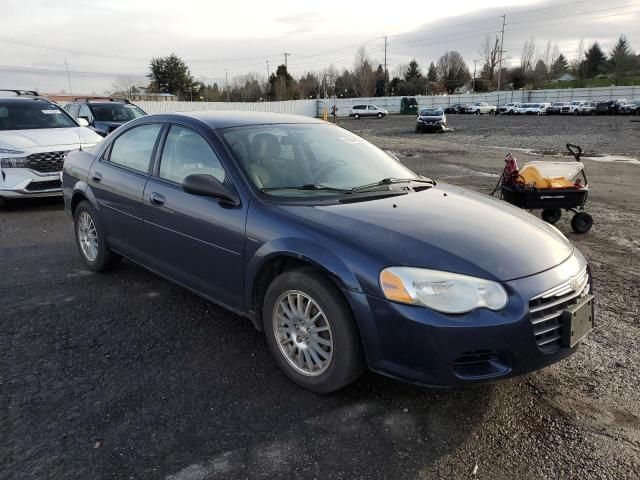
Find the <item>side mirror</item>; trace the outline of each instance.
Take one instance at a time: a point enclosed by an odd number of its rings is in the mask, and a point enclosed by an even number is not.
[[[212,175],[206,174],[192,174],[185,178],[182,185],[185,192],[195,195],[206,196],[212,197],[231,204],[236,205],[240,203],[237,194],[231,190]]]
[[[89,126],[89,122],[87,118],[85,117],[78,117],[77,122],[80,126],[84,127],[88,127]]]

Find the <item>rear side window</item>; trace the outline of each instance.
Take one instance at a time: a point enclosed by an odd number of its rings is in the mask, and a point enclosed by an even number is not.
[[[161,124],[149,124],[132,128],[116,138],[112,145],[109,161],[141,172],[147,172],[158,134],[162,126]]]
[[[166,139],[162,154],[159,172],[159,177],[181,184],[187,176],[194,174],[208,174],[213,176],[223,183],[225,179],[225,173],[217,156],[204,138],[193,130],[179,126],[173,124]]]

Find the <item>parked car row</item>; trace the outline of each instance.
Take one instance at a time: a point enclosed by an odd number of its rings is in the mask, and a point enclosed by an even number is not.
[[[640,99],[628,101],[624,99],[601,101],[602,102],[577,100],[568,102],[532,102],[528,103],[520,102],[511,102],[495,107],[490,106],[485,102],[477,102],[470,104],[453,104],[443,108],[445,114],[482,114],[487,113],[492,114],[511,115],[520,114],[535,115],[550,114],[593,115],[620,114],[640,115]]]
[[[36,197],[58,196],[62,194],[60,174],[67,154],[74,150],[91,148],[116,129],[131,120],[146,115],[143,110],[127,101],[108,98],[77,98],[63,107],[34,91],[16,90],[0,90],[0,204],[4,203],[6,199]]]

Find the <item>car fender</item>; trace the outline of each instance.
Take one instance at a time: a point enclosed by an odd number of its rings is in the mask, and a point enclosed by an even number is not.
[[[282,237],[262,244],[247,260],[245,282],[245,297],[246,305],[252,305],[254,292],[254,286],[257,278],[263,267],[276,258],[281,257],[287,257],[303,261],[312,265],[322,271],[336,283],[339,288],[362,293],[362,288],[353,270],[339,258],[336,254],[332,252],[331,245],[327,244],[323,245],[319,242],[308,238],[292,237]]]

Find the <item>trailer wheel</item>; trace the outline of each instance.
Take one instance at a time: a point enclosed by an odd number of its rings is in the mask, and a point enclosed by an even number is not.
[[[593,222],[592,216],[584,212],[580,212],[575,214],[571,221],[572,228],[575,232],[579,234],[583,234],[587,232],[591,229]]]
[[[556,224],[560,219],[562,215],[562,209],[556,208],[543,209],[541,216],[544,221],[550,224]]]

